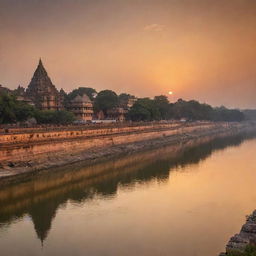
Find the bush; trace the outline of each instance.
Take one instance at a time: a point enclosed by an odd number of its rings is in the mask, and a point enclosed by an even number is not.
[[[256,247],[251,245],[248,245],[246,248],[244,253],[237,252],[227,253],[227,256],[256,256]]]
[[[37,111],[35,116],[38,123],[41,124],[67,124],[72,123],[75,119],[73,113],[63,110],[59,111],[49,110],[44,110],[40,111]]]

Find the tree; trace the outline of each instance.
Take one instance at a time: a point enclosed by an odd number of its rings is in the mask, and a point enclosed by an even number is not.
[[[6,93],[2,93],[0,96],[0,123],[14,123],[16,120],[15,111],[14,113],[15,103],[15,97]]]
[[[163,95],[159,95],[161,96],[155,96],[154,99],[155,106],[157,107],[160,113],[161,117],[161,119],[168,119],[169,109],[169,102],[167,97]]]
[[[135,97],[131,95],[126,93],[121,93],[118,97],[119,102],[124,102],[129,100],[129,98]]]
[[[214,108],[211,119],[214,121],[231,121],[229,122],[236,121],[242,121],[245,119],[245,115],[241,111],[234,109],[228,109],[223,106],[222,107]]]
[[[172,110],[174,117],[174,118],[178,119],[182,118],[186,118],[190,120],[210,120],[211,118],[212,112],[213,110],[211,106],[206,104],[202,104],[195,100],[185,101],[181,99],[180,99],[173,105]]]
[[[95,99],[94,104],[94,108],[95,112],[103,111],[104,115],[107,115],[107,111],[112,109],[118,106],[118,98],[117,94],[113,91],[109,90],[104,90],[100,92],[99,92]]]
[[[74,99],[77,95],[83,96],[85,94],[89,97],[91,101],[93,101],[95,96],[97,93],[95,89],[88,87],[79,87],[78,89],[74,89],[73,91],[68,94],[68,99],[70,100]]]
[[[250,120],[256,120],[256,109],[247,109],[243,110],[243,113],[245,117],[245,119]]]
[[[10,94],[4,93],[0,95],[0,123],[13,123],[23,121],[25,121],[29,118],[34,117],[35,113],[35,108],[32,106],[20,101],[17,101],[16,97]]]
[[[148,98],[142,98],[137,100],[128,113],[128,118],[129,118],[133,121],[146,121],[159,120],[161,119],[161,115],[159,110],[155,103],[155,101]]]
[[[121,93],[118,97],[119,105],[124,106],[126,106],[128,103],[129,99],[135,99],[135,96],[130,94],[125,93]]]
[[[55,111],[55,123],[60,124],[67,124],[72,123],[75,119],[75,117],[73,113],[65,110],[60,110],[62,111]]]
[[[139,103],[135,103],[132,107],[128,113],[127,117],[133,121],[149,121],[151,118],[151,114],[149,110],[140,104]]]
[[[28,104],[21,102],[17,101],[14,107],[14,111],[16,118],[17,121],[26,121],[27,119],[35,116],[35,111],[36,111],[34,107]]]
[[[173,104],[172,111],[175,119],[188,118],[190,118],[191,114],[190,113],[190,108],[189,110],[187,102],[181,99],[177,99],[179,100],[177,102]]]

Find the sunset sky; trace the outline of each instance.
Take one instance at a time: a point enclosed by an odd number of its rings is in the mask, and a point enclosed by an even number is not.
[[[90,86],[99,91],[103,89],[112,89],[118,93],[125,92],[141,97],[158,95],[163,94],[168,95],[169,90],[174,92],[169,96],[172,101],[178,98],[189,99],[194,99],[214,105],[225,105],[229,107],[256,108],[256,0],[250,0],[0,0],[0,84],[13,89],[20,84],[26,88],[41,57],[44,64],[53,82],[58,89],[63,88],[68,92],[79,86]]]

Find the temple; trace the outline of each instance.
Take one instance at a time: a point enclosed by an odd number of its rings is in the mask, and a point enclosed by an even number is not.
[[[60,110],[64,108],[63,103],[63,99],[61,96],[61,94],[56,88],[53,84],[45,69],[41,60],[40,58],[38,65],[36,69],[29,85],[26,91],[26,95],[34,104],[38,109],[45,110]]]
[[[94,113],[93,106],[93,97],[89,98],[85,93],[81,93],[73,97],[69,97],[69,95],[61,88],[59,91],[52,82],[45,69],[41,59],[39,59],[39,63],[27,88],[27,89],[19,85],[17,89],[13,90],[7,88],[0,85],[0,94],[2,93],[13,94],[18,101],[34,106],[40,110],[67,110],[73,113],[77,121],[82,123],[91,122],[93,118],[102,121],[107,120],[121,122],[125,121],[125,116],[137,99],[133,96],[129,97],[126,97],[130,95],[126,95],[122,98],[117,106],[109,110],[105,113],[101,111]]]

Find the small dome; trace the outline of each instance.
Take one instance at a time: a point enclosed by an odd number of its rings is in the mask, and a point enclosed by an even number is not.
[[[80,102],[87,103],[92,101],[89,99],[89,98],[85,93],[83,96],[78,95],[71,101],[74,102]]]

